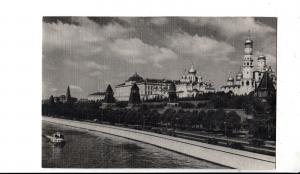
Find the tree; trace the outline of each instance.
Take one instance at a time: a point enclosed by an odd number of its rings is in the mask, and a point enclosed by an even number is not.
[[[107,87],[105,94],[104,101],[106,103],[114,103],[115,101],[115,99],[113,95],[114,95],[114,93],[110,85],[110,83]]]
[[[204,128],[208,129],[208,131],[211,131],[213,127],[212,128],[213,124],[213,116],[215,111],[211,110],[208,110],[206,114],[204,115],[203,119],[202,124]]]
[[[226,130],[225,134],[229,136],[232,136],[233,132],[233,130],[237,130],[240,129],[241,125],[241,119],[239,115],[234,111],[230,111],[227,115],[225,119],[225,130]]]
[[[129,103],[133,104],[137,104],[141,103],[139,89],[137,85],[136,84],[135,82],[131,88],[131,91],[129,99]]]
[[[54,98],[52,94],[49,99],[49,104],[53,105],[54,103]]]
[[[224,123],[226,116],[226,114],[224,110],[222,109],[218,109],[213,115],[213,126],[216,128],[223,129],[224,127]]]

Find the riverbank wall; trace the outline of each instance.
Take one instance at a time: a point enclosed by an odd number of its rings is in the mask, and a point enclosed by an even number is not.
[[[185,139],[181,138],[164,135],[155,133],[132,129],[102,124],[70,120],[48,117],[43,116],[42,121],[58,124],[79,128],[88,130],[92,131],[96,131],[126,138],[146,143],[160,147],[183,154],[215,163],[232,168],[242,170],[271,170],[275,169],[275,157],[240,150],[228,148]]]

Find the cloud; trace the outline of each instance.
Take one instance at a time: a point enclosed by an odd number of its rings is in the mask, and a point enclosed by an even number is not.
[[[106,65],[99,64],[93,61],[87,61],[85,62],[87,67],[88,68],[102,70],[106,70],[110,68]]]
[[[151,18],[150,21],[152,23],[156,25],[161,26],[168,23],[168,19],[165,17],[153,17],[155,18]]]
[[[89,19],[81,17],[82,18],[74,18],[73,20],[80,24],[78,25],[72,25],[65,23],[60,22],[54,23],[43,23],[43,53],[48,55],[59,50],[60,50],[64,57],[64,58],[68,57],[72,59],[77,59],[88,58],[103,51],[103,48],[109,40],[116,38],[121,38],[126,37],[128,33],[133,29],[131,28],[123,28],[120,24],[116,23],[110,23],[107,25],[101,26]]]
[[[212,59],[216,61],[220,61],[229,60],[229,59],[228,55],[234,52],[235,48],[227,43],[222,41],[218,41],[205,36],[201,36],[201,37],[196,34],[197,35],[192,36],[186,33],[180,32],[182,33],[176,33],[167,37],[167,45],[168,45],[174,50],[176,50],[176,52],[184,57],[188,57],[200,59]]]
[[[249,29],[252,33],[261,34],[272,33],[276,31],[275,29],[269,26],[262,23],[258,22],[253,18],[237,17],[222,17],[212,18],[204,17],[206,18],[190,17],[185,17],[187,18],[183,18],[191,24],[202,27],[204,26],[216,28],[222,35],[229,38],[242,33],[247,33]]]
[[[111,43],[109,47],[112,53],[114,54],[121,59],[133,64],[140,64],[153,63],[156,67],[161,67],[160,63],[167,60],[173,60],[178,58],[178,55],[171,50],[170,49],[146,44],[139,39],[137,38],[133,38],[129,39],[118,39]]]
[[[88,74],[93,77],[98,77],[103,75],[103,72],[101,71],[94,71]]]
[[[82,92],[83,91],[81,87],[74,85],[69,85],[71,91],[72,90],[78,92]]]

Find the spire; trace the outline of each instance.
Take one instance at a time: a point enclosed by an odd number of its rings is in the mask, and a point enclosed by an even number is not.
[[[245,44],[252,44],[253,42],[251,38],[250,31],[251,30],[248,30],[248,34],[247,38],[245,42]]]
[[[135,82],[131,88],[129,100],[129,103],[133,104],[137,104],[141,103],[140,97],[139,88]]]
[[[250,35],[251,32],[249,28],[248,33],[248,39],[252,38],[251,37],[251,33]]]
[[[114,93],[110,84],[107,86],[107,88],[105,93],[104,102],[107,103],[111,103],[115,102]]]
[[[68,85],[67,90],[66,97],[67,101],[70,101],[71,97],[70,89]]]
[[[196,71],[194,67],[194,64],[192,63],[190,70],[187,72],[191,73],[195,73],[196,75]]]

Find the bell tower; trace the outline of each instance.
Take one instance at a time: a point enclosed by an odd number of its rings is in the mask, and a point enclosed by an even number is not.
[[[242,71],[244,80],[245,79],[252,79],[253,73],[253,60],[252,56],[253,52],[253,41],[250,37],[250,35],[249,33],[247,40],[246,38],[245,44],[243,60]]]
[[[249,94],[253,89],[254,84],[253,79],[253,67],[254,69],[253,60],[253,41],[250,36],[250,30],[247,38],[245,41],[244,55],[242,59],[243,60],[242,65],[242,86],[243,87],[242,94]]]

